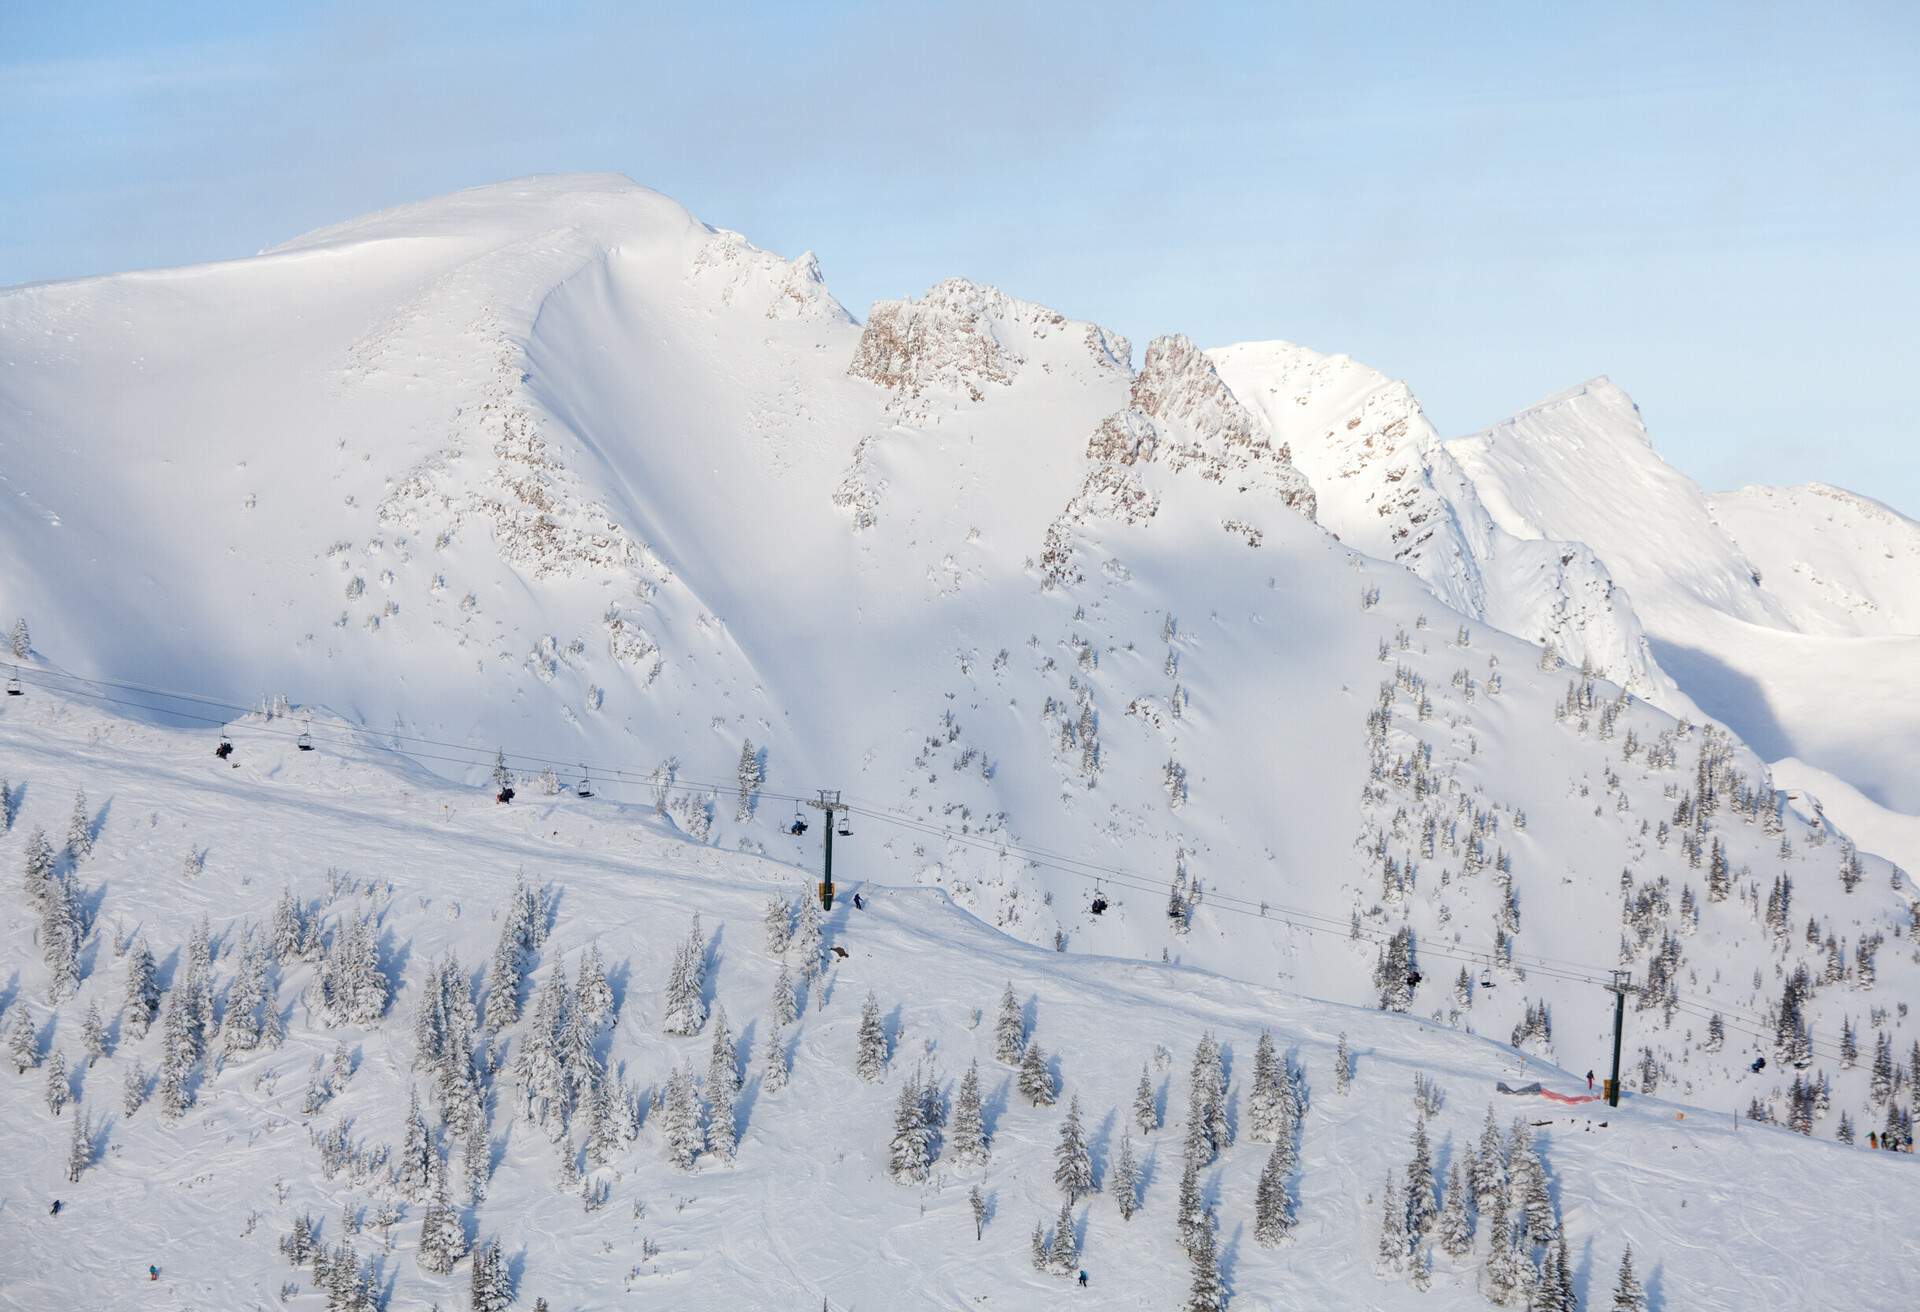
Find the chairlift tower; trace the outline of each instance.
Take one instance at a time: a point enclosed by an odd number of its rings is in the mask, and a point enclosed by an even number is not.
[[[1619,1106],[1620,1084],[1620,1066],[1623,1036],[1625,1002],[1627,993],[1634,989],[1630,970],[1613,970],[1612,981],[1606,988],[1615,995],[1616,1001],[1611,1076],[1605,1083],[1605,1099],[1609,1106],[1615,1107]]]
[[[831,911],[834,892],[832,873],[833,841],[836,828],[836,811],[844,817],[848,805],[842,801],[840,790],[821,789],[817,799],[807,801],[805,805],[825,812],[823,828],[823,877],[817,889],[822,910]],[[842,828],[842,832],[850,834],[850,829]]]

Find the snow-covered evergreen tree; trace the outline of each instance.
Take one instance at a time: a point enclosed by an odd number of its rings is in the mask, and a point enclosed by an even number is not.
[[[1140,1079],[1136,1089],[1132,1112],[1134,1124],[1139,1127],[1143,1135],[1150,1134],[1159,1127],[1160,1120],[1158,1106],[1147,1068],[1143,1063]]]
[[[1198,1222],[1193,1228],[1193,1238],[1188,1248],[1191,1277],[1187,1296],[1181,1312],[1218,1312],[1226,1307],[1226,1295],[1219,1271],[1214,1217],[1210,1208],[1203,1212]]]
[[[753,811],[757,793],[763,781],[763,771],[758,751],[749,738],[743,741],[737,765],[736,775],[738,796],[735,820],[743,822],[749,818]]]
[[[962,1078],[955,1100],[951,1127],[948,1136],[950,1161],[959,1166],[983,1166],[990,1158],[990,1149],[985,1128],[979,1077],[978,1062],[973,1061]]]
[[[1081,1120],[1079,1100],[1076,1094],[1070,1101],[1066,1117],[1063,1121],[1055,1153],[1054,1183],[1071,1203],[1095,1190],[1091,1159]]]
[[[1386,1273],[1397,1274],[1403,1271],[1410,1248],[1406,1224],[1407,1213],[1402,1192],[1394,1172],[1389,1171],[1383,1186],[1382,1220],[1377,1252],[1379,1268]]]
[[[785,898],[775,895],[769,897],[763,915],[763,927],[768,955],[778,958],[784,955],[792,937],[791,907]]]
[[[1258,1181],[1255,1198],[1255,1238],[1262,1246],[1271,1247],[1283,1241],[1291,1231],[1294,1222],[1287,1186],[1289,1170],[1283,1150],[1277,1145],[1269,1154]]]
[[[1138,1206],[1139,1166],[1134,1154],[1130,1133],[1123,1129],[1121,1142],[1112,1167],[1110,1187],[1123,1220],[1130,1220]]]
[[[888,1058],[886,1033],[882,1023],[878,1001],[874,993],[869,991],[863,1002],[856,1040],[855,1069],[860,1078],[870,1083],[879,1080],[885,1072]]]
[[[1025,1045],[1024,1023],[1020,1006],[1009,980],[1002,995],[996,1021],[995,1038],[996,1042],[995,1053],[997,1059],[1006,1065],[1018,1065],[1022,1058]]]
[[[660,1115],[663,1146],[668,1162],[678,1170],[692,1170],[704,1142],[692,1074],[682,1065],[675,1067],[668,1080],[663,1097]]]
[[[77,863],[91,855],[94,847],[93,819],[84,788],[76,791],[66,842],[66,849],[70,859]]]
[[[571,1006],[571,994],[563,973],[556,966],[539,988],[522,1043],[513,1067],[523,1113],[555,1143],[565,1134],[575,1102],[575,1086],[568,1073],[563,1047]]]
[[[9,633],[8,646],[11,655],[17,660],[24,660],[29,658],[31,650],[31,638],[28,623],[24,617],[18,617]]]
[[[763,1093],[772,1094],[780,1092],[787,1086],[790,1074],[787,1055],[785,1029],[775,1016],[767,1026],[766,1040],[762,1047],[761,1068]]]
[[[467,1236],[458,1212],[452,1205],[446,1164],[435,1157],[431,1173],[431,1200],[423,1213],[417,1261],[422,1269],[433,1274],[444,1275],[450,1273],[467,1251]]]
[[[1491,1200],[1484,1210],[1488,1240],[1488,1251],[1482,1272],[1481,1288],[1489,1300],[1498,1306],[1506,1306],[1512,1298],[1520,1280],[1520,1253],[1514,1237],[1519,1228],[1513,1223],[1508,1186],[1502,1178]]]
[[[1647,1306],[1644,1290],[1634,1269],[1631,1245],[1624,1249],[1612,1299],[1611,1306],[1614,1312],[1645,1312]]]
[[[1189,1143],[1183,1157],[1174,1218],[1176,1241],[1184,1253],[1192,1253],[1204,1215],[1199,1185],[1199,1156],[1195,1146]]]
[[[90,1119],[82,1108],[76,1108],[76,1114],[73,1122],[66,1165],[68,1183],[78,1183],[81,1175],[93,1161],[93,1130]]]
[[[576,979],[574,1001],[575,1013],[591,1026],[596,1028],[606,1023],[613,1015],[614,997],[606,976],[605,967],[597,942],[589,945],[581,960]]]
[[[408,1110],[399,1147],[391,1168],[391,1178],[396,1189],[411,1201],[424,1201],[430,1194],[438,1165],[438,1160],[416,1090],[410,1087]]]
[[[290,885],[284,885],[274,908],[269,935],[270,949],[275,960],[283,964],[297,959],[310,958],[318,951],[319,944],[311,926],[304,903],[295,897]]]
[[[462,1144],[462,1158],[463,1188],[468,1205],[476,1207],[484,1200],[492,1168],[492,1151],[483,1120],[476,1120],[468,1129]]]
[[[371,926],[365,918],[351,915],[334,935],[319,971],[320,1000],[324,1017],[329,1025],[372,1026],[384,1016],[390,997],[390,984],[380,968]]]
[[[787,964],[783,959],[777,974],[772,997],[773,1016],[776,1024],[783,1026],[793,1024],[798,1018],[797,1000],[792,976]]]
[[[1050,1106],[1055,1100],[1056,1092],[1053,1078],[1046,1065],[1044,1054],[1036,1041],[1028,1041],[1020,1060],[1017,1081],[1019,1092],[1034,1106]]]
[[[810,897],[802,897],[788,949],[788,957],[796,965],[803,983],[811,983],[819,973],[822,963],[823,943],[819,909],[816,900]]]
[[[79,954],[85,933],[84,915],[71,879],[56,877],[49,883],[41,905],[39,939],[49,974],[48,999],[55,1006],[77,991],[80,980]]]
[[[1283,1134],[1291,1131],[1290,1100],[1283,1085],[1281,1068],[1270,1031],[1263,1030],[1256,1047],[1252,1085],[1247,1104],[1248,1134],[1255,1142],[1276,1143]]]
[[[21,1006],[16,1009],[14,1020],[10,1030],[8,1043],[9,1057],[19,1076],[39,1063],[38,1034],[25,1007]]]
[[[735,1096],[738,1088],[737,1053],[724,1008],[718,1007],[714,1011],[706,1086],[708,1105],[707,1147],[722,1161],[733,1161],[737,1143]]]
[[[707,1014],[704,996],[706,942],[696,913],[690,934],[677,949],[665,990],[663,1002],[663,1029],[668,1035],[689,1036],[698,1033],[705,1023]]]
[[[1067,1276],[1072,1275],[1077,1265],[1078,1255],[1071,1201],[1063,1201],[1057,1217],[1048,1252],[1048,1268],[1054,1275]]]
[[[138,1061],[128,1063],[122,1082],[122,1105],[123,1115],[129,1119],[134,1116],[145,1101],[148,1081],[146,1073]]]
[[[1195,1050],[1190,1074],[1188,1143],[1198,1143],[1201,1149],[1201,1165],[1209,1164],[1229,1142],[1229,1129],[1226,1113],[1226,1080],[1222,1053],[1210,1030],[1203,1032]]]
[[[970,1187],[968,1199],[970,1208],[976,1228],[976,1241],[983,1239],[984,1225],[988,1210],[987,1202],[977,1183]]]
[[[51,1114],[56,1118],[60,1117],[71,1096],[70,1076],[64,1052],[57,1046],[47,1060],[46,1103]]]
[[[1412,1243],[1416,1244],[1427,1235],[1439,1210],[1436,1201],[1430,1142],[1423,1116],[1417,1118],[1412,1138],[1413,1152],[1407,1171],[1406,1196],[1406,1228]]]
[[[1468,1166],[1470,1181],[1476,1204],[1480,1209],[1485,1210],[1505,1181],[1505,1151],[1500,1133],[1495,1121],[1493,1107],[1488,1105],[1482,1131]]]
[[[1451,1164],[1446,1185],[1446,1196],[1436,1226],[1436,1243],[1450,1257],[1459,1258],[1471,1251],[1474,1235],[1473,1218],[1467,1207],[1467,1193],[1457,1157]]]
[[[504,1312],[512,1304],[514,1292],[504,1257],[497,1241],[489,1239],[480,1244],[473,1252],[470,1298],[472,1312]]]
[[[43,828],[35,827],[27,841],[23,871],[23,894],[30,909],[37,911],[41,909],[56,875],[56,856]]]
[[[86,1065],[90,1069],[105,1053],[105,1027],[96,1002],[90,1000],[81,1023],[83,1045],[87,1055]]]
[[[910,1079],[902,1085],[897,1101],[888,1153],[888,1170],[891,1178],[902,1184],[920,1183],[926,1180],[931,1159],[930,1148],[930,1131],[926,1121],[921,1091],[915,1080]]]

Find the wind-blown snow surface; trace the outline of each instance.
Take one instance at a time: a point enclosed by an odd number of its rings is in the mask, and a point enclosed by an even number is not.
[[[644,808],[570,799],[507,807],[440,783],[381,751],[294,751],[287,741],[245,734],[232,771],[211,756],[201,735],[148,728],[37,692],[0,703],[0,754],[19,815],[0,843],[16,871],[24,834],[41,825],[61,833],[76,786],[89,789],[97,844],[72,872],[96,918],[80,994],[53,1011],[15,879],[0,896],[0,1027],[29,1014],[42,1053],[64,1049],[77,1099],[57,1121],[45,1110],[45,1070],[0,1074],[0,1296],[12,1307],[270,1307],[319,1306],[308,1270],[289,1268],[274,1247],[302,1211],[372,1264],[387,1306],[466,1306],[467,1263],[439,1278],[416,1265],[421,1207],[409,1202],[386,1247],[371,1222],[390,1190],[373,1176],[323,1178],[311,1136],[341,1123],[357,1149],[398,1145],[413,1071],[410,1033],[426,967],[449,951],[477,976],[500,930],[496,915],[517,870],[558,896],[531,988],[596,944],[607,961],[619,1008],[598,1049],[610,1068],[656,1093],[639,1137],[590,1178],[611,1192],[598,1212],[556,1189],[556,1148],[516,1112],[514,1076],[497,1075],[490,1128],[495,1163],[484,1203],[461,1214],[469,1234],[501,1240],[524,1306],[734,1308],[1041,1307],[1069,1297],[1064,1280],[1028,1267],[1027,1235],[1057,1212],[1052,1152],[1067,1097],[1080,1098],[1103,1190],[1073,1210],[1093,1306],[1152,1309],[1179,1307],[1187,1275],[1172,1237],[1188,1059],[1202,1028],[1226,1045],[1236,1141],[1201,1179],[1219,1215],[1222,1264],[1236,1307],[1476,1308],[1486,1226],[1468,1259],[1438,1257],[1430,1292],[1373,1271],[1381,1183],[1409,1160],[1415,1074],[1437,1081],[1445,1100],[1431,1127],[1440,1172],[1469,1156],[1485,1110],[1533,1119],[1585,1307],[1606,1306],[1622,1246],[1630,1243],[1658,1308],[1910,1307],[1920,1287],[1900,1252],[1900,1220],[1920,1208],[1915,1160],[1833,1143],[1735,1120],[1722,1105],[1629,1095],[1617,1113],[1496,1095],[1497,1080],[1579,1090],[1579,1077],[1417,1018],[1340,1007],[1171,965],[1047,952],[994,933],[931,889],[869,882],[864,912],[839,902],[826,928],[837,955],[791,1036],[792,1084],[772,1094],[759,1083],[775,964],[759,927],[768,894],[800,894],[805,877],[789,865],[689,844]],[[261,925],[285,884],[331,923],[371,914],[395,997],[383,1024],[321,1029],[307,1009],[313,966],[291,960],[273,977],[286,1045],[217,1061],[196,1080],[194,1107],[179,1121],[118,1108],[126,1068],[156,1068],[161,1031],[136,1041],[116,1018],[126,937],[144,934],[174,985],[194,921],[210,918],[217,991],[224,996],[247,924]],[[709,1037],[663,1037],[659,986],[696,910],[711,944],[710,999],[729,1011],[746,1071],[737,1162],[677,1173],[663,1161],[657,1091],[676,1062],[704,1070]],[[939,1165],[927,1185],[900,1186],[884,1174],[893,1103],[911,1070],[928,1071],[947,1094],[973,1059],[983,1072],[993,1159],[981,1170]],[[1249,1140],[1246,1113],[1254,1039],[1267,1027],[1307,1081],[1294,1239],[1272,1251],[1253,1242],[1251,1194],[1268,1149]],[[1029,1108],[993,1056],[993,1007],[1009,979],[1061,1083],[1058,1105]],[[1134,1141],[1147,1163],[1142,1212],[1119,1220],[1110,1167],[1145,1063],[1167,1125]],[[876,992],[891,1034],[892,1062],[879,1084],[861,1083],[851,1060],[861,997]],[[318,1115],[300,1110],[310,1071],[339,1041],[357,1055],[353,1078]],[[95,1158],[75,1184],[64,1178],[69,1122],[81,1108],[95,1124]],[[85,1069],[77,1020],[89,1000],[109,1015],[109,1055]],[[1342,1031],[1356,1054],[1353,1092],[1335,1093],[1331,1052]],[[975,1240],[966,1194],[976,1181],[991,1204],[983,1240]],[[507,1067],[527,1026],[508,1030]],[[1741,1096],[1775,1081],[1745,1078]]]
[[[1629,594],[1662,665],[1703,710],[1731,726],[1766,759],[1798,758],[1842,778],[1880,805],[1906,813],[1920,812],[1920,761],[1910,748],[1920,737],[1920,703],[1911,674],[1920,667],[1920,634],[1912,625],[1912,575],[1897,568],[1915,552],[1913,524],[1861,498],[1812,488],[1779,493],[1742,492],[1711,500],[1690,480],[1658,458],[1632,399],[1607,379],[1597,379],[1520,413],[1499,426],[1447,443],[1497,522],[1516,536],[1574,539],[1591,547]]]
[[[1419,577],[1330,538],[1313,483],[1189,341],[1170,334],[1140,350],[1096,326],[961,280],[849,320],[806,259],[781,261],[624,179],[592,176],[501,183],[346,224],[247,261],[0,293],[0,458],[3,614],[32,617],[34,696],[71,670],[250,701],[277,693],[386,735],[426,767],[479,786],[500,744],[535,801],[542,758],[632,771],[599,779],[603,795],[642,804],[655,777],[682,834],[810,864],[818,849],[785,834],[793,794],[837,786],[863,809],[842,873],[937,888],[999,929],[1071,952],[1176,962],[1347,1003],[1376,1003],[1379,942],[1406,928],[1428,980],[1405,1005],[1431,1019],[1505,1039],[1540,1004],[1554,1029],[1528,1041],[1585,1068],[1602,1058],[1612,1000],[1592,982],[1623,957],[1644,981],[1660,960],[1678,1009],[1649,1005],[1641,1040],[1680,1091],[1731,1107],[1792,963],[1824,952],[1756,923],[1778,877],[1852,968],[1861,943],[1883,937],[1880,989],[1911,997],[1911,882],[1872,858],[1847,893],[1845,837],[1782,804],[1754,755],[1567,668],[1540,669],[1540,649],[1446,609]],[[1866,1005],[1844,978],[1806,1002],[1824,1049]],[[760,755],[769,794],[740,808],[730,790],[746,739]],[[1727,852],[1727,901],[1704,902],[1713,841]],[[285,739],[250,721],[234,728],[242,760]],[[1701,1051],[1712,1010],[1744,1053]],[[161,721],[226,713],[175,701]]]

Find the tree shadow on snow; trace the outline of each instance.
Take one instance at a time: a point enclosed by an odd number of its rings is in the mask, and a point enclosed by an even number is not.
[[[1244,1230],[1244,1224],[1236,1221],[1231,1235],[1217,1249],[1217,1265],[1224,1292],[1230,1296],[1233,1288]]]
[[[607,1026],[610,1032],[618,1024],[626,999],[631,977],[630,961],[624,958],[606,970],[605,976],[612,1000]]]
[[[1150,1189],[1157,1170],[1157,1161],[1159,1146],[1158,1141],[1149,1143],[1139,1163],[1136,1198],[1145,1197]]]
[[[996,1137],[1000,1121],[1008,1109],[1013,1082],[1012,1076],[1002,1078],[991,1094],[982,1100],[982,1123],[990,1142]]]
[[[21,975],[17,969],[9,972],[6,987],[0,991],[0,1016],[3,1016],[19,997]]]
[[[4,832],[11,832],[16,821],[28,792],[28,783],[23,780],[20,784],[12,788],[11,792],[0,796],[0,822],[4,823]]]
[[[390,929],[381,928],[375,943],[375,965],[386,981],[389,998],[389,1013],[400,1005],[399,1000],[405,984],[405,971],[411,957],[412,948],[411,939],[402,943]]]
[[[89,844],[96,842],[104,830],[105,824],[113,804],[113,800],[110,796],[101,805],[85,826],[85,831]]]
[[[1092,1165],[1093,1187],[1096,1192],[1104,1187],[1107,1174],[1105,1164],[1108,1156],[1114,1129],[1118,1118],[1115,1110],[1110,1108],[1102,1118],[1093,1135],[1089,1137],[1087,1144]]]
[[[1664,1264],[1660,1263],[1652,1267],[1644,1283],[1644,1291],[1646,1298],[1647,1312],[1665,1312],[1666,1302],[1664,1287]]]
[[[707,938],[701,948],[700,958],[702,965],[701,1002],[709,1015],[717,998],[717,970],[722,959],[721,946],[727,927],[722,921]]]

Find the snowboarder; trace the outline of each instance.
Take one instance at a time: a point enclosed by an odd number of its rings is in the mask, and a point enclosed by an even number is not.
[[[1758,1056],[1750,1066],[1750,1071],[1757,1073],[1763,1070],[1766,1065],[1766,1059],[1762,1056]]]
[[[1087,1287],[1088,1283],[1088,1276],[1086,1271],[1083,1269],[1078,1272],[1078,1285],[1083,1288]]]
[[[62,1201],[57,1198],[52,1201],[49,1215],[57,1217],[62,1207]]]
[[[1586,1078],[1587,1088],[1590,1093],[1594,1089],[1594,1072],[1590,1069],[1586,1074]]]
[[[150,1264],[148,1269],[150,1281],[157,1281],[158,1277],[158,1266]]]
[[[864,909],[864,903],[860,894],[857,891],[852,898],[853,904],[856,909]]]

